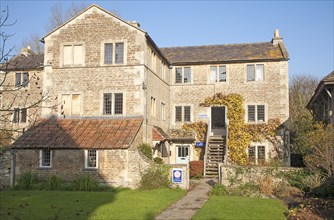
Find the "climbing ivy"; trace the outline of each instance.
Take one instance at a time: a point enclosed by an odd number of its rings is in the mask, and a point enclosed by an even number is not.
[[[207,123],[202,121],[198,121],[200,122],[188,123],[183,124],[182,129],[186,130],[190,130],[195,131],[196,135],[196,141],[205,142],[206,135],[207,129]],[[202,148],[195,148],[196,153],[199,158],[202,159],[204,155],[204,149]]]
[[[262,141],[260,140],[266,139],[270,140],[275,139],[275,132],[280,124],[279,119],[269,120],[268,123],[258,124],[245,124],[245,111],[243,107],[243,97],[239,94],[234,93],[225,95],[221,93],[217,93],[212,97],[207,97],[204,101],[200,106],[208,107],[213,106],[221,106],[223,105],[227,107],[227,117],[229,121],[228,134],[228,154],[230,163],[238,164],[243,165],[248,164],[247,150],[251,142]]]

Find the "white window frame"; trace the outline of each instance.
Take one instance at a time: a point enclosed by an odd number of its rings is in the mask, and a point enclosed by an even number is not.
[[[152,97],[151,98],[151,110],[150,108],[151,112],[151,116],[153,117],[156,117],[156,98]]]
[[[191,66],[178,66],[174,68],[174,84],[178,85],[183,84],[191,84],[193,80],[193,77],[192,70]],[[185,70],[185,68],[189,68],[190,70],[190,81],[188,82],[183,81],[186,79],[184,77],[185,73],[184,68]],[[176,73],[177,69],[181,69],[181,82],[177,82],[176,77]]]
[[[67,115],[70,116],[81,116],[82,114],[83,104],[83,100],[82,93],[78,92],[79,93],[66,93],[60,94],[60,99],[59,99],[61,102],[59,106],[59,114],[62,115],[62,105],[64,104],[63,101],[63,96],[65,95],[69,95],[70,97],[70,104],[69,102],[70,108],[70,114]],[[75,95],[79,95],[81,97],[79,98],[80,104],[80,113],[78,114],[73,114],[73,96]],[[66,117],[66,114],[63,115]]]
[[[268,160],[268,146],[267,144],[259,143],[255,143],[251,144],[247,149],[247,154],[249,159],[249,149],[250,147],[254,147],[255,149],[255,164],[258,165],[259,163],[259,152],[258,148],[260,147],[264,147],[265,153],[264,151],[265,159],[264,157],[264,162],[267,162]]]
[[[161,120],[164,121],[166,120],[165,115],[166,117],[165,113],[166,115],[165,109],[166,111],[166,104],[163,102],[161,102]]]
[[[227,65],[210,65],[209,68],[209,82],[212,83],[226,83],[227,81]],[[219,78],[220,80],[220,76],[219,69],[220,67],[225,67],[225,81],[220,81]],[[215,77],[214,81],[212,80],[211,69],[213,67],[217,68],[216,69]]]
[[[29,80],[30,82],[29,74],[30,76],[29,72],[15,72],[14,83],[14,88],[27,88],[25,89],[29,88],[29,83],[30,85]],[[27,75],[27,81],[25,84],[24,79],[24,75]],[[19,78],[20,79],[19,84],[18,86],[17,83],[17,78]]]
[[[119,116],[126,115],[126,96],[124,92],[120,91],[101,91],[100,100],[101,100],[100,109],[101,115],[106,116]],[[111,93],[112,98],[111,103],[111,114],[104,114],[104,94],[108,94],[106,93]],[[115,94],[118,94],[116,93],[121,93],[122,95],[122,114],[115,114]]]
[[[102,41],[101,44],[101,54],[100,65],[103,66],[117,66],[126,65],[127,63],[127,41],[122,39],[118,40],[110,40]],[[105,44],[111,44],[113,45],[112,58],[112,63],[105,63]],[[116,63],[116,44],[118,44],[119,43],[123,43],[123,62],[121,63]]]
[[[85,157],[84,163],[85,169],[98,169],[99,165],[99,153],[97,149],[88,149],[90,150],[86,150],[84,151]],[[97,166],[93,167],[88,166],[88,151],[91,151],[92,150],[96,151],[96,165]]]
[[[27,123],[28,115],[28,109],[26,108],[20,108],[18,107],[13,109],[12,119],[12,123],[19,123],[23,124]],[[22,121],[23,116],[23,112],[21,112],[25,109],[26,112],[25,117],[26,120],[24,121]]]
[[[65,43],[61,44],[61,52],[60,56],[61,64],[62,67],[77,67],[84,66],[85,64],[85,44],[82,42],[72,42],[68,43]],[[74,47],[76,46],[81,46],[82,49],[81,54],[81,63],[79,64],[74,64],[75,57],[74,56]],[[71,47],[71,63],[69,64],[65,64],[64,57],[65,59],[65,55],[64,48],[67,46]]]
[[[248,123],[266,123],[267,121],[268,108],[266,104],[258,104],[260,103],[256,104],[250,103],[246,105],[246,116],[245,121]],[[255,121],[249,121],[249,106],[254,106],[255,108]],[[258,120],[258,106],[264,106],[264,120],[262,121],[263,120]]]
[[[265,71],[266,73],[265,68],[265,64],[263,63],[248,63],[250,64],[246,64],[246,81],[249,82],[261,82],[265,81]],[[254,75],[254,79],[253,80],[249,80],[248,77],[248,66],[253,66]],[[263,66],[263,77],[262,75],[261,80],[257,73],[257,66],[261,66],[259,65]]]
[[[174,122],[177,123],[191,123],[193,120],[193,107],[194,106],[185,104],[183,105],[175,105],[174,108]],[[176,121],[176,107],[181,107],[181,121]],[[190,119],[189,121],[185,121],[185,107],[190,107]]]
[[[40,161],[39,166],[41,168],[51,168],[52,166],[52,155],[53,157],[52,152],[52,150],[48,149],[41,149],[39,152],[39,156],[40,160],[38,161]],[[46,150],[50,151],[50,164],[49,166],[43,165],[43,160],[44,160],[43,158],[44,154],[43,156],[43,151],[47,151]]]

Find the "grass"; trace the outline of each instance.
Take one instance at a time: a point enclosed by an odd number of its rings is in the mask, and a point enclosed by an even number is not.
[[[286,208],[281,201],[273,199],[252,198],[248,197],[222,196],[211,196],[208,201],[193,217],[194,220],[201,219],[286,219],[284,213],[287,209]]]
[[[46,219],[90,219],[148,219],[152,219],[171,204],[186,194],[186,192],[178,189],[161,189],[149,191],[129,190],[122,190],[103,192],[82,192],[60,191],[0,191],[0,220],[23,219],[33,220]]]

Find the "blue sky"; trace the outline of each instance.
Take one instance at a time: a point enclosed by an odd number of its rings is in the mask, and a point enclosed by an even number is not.
[[[125,0],[121,1],[85,1],[87,5],[96,4],[109,11],[116,11],[124,20],[131,21],[136,20],[141,24],[141,28],[148,33],[159,47],[203,45],[240,43],[263,42],[271,41],[275,28],[279,29],[290,55],[289,68],[290,77],[297,75],[313,75],[320,79],[334,70],[334,14],[334,1],[210,1],[130,1]],[[10,12],[10,20],[17,20],[16,24],[11,27],[3,28],[6,33],[15,33],[6,46],[15,45],[20,48],[22,40],[32,33],[38,33],[42,38],[46,33],[46,27],[52,6],[60,2],[66,10],[72,1],[32,1],[0,0],[2,11],[8,4]]]

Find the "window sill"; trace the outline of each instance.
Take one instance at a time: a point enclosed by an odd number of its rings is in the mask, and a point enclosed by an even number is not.
[[[39,170],[51,170],[53,168],[51,167],[39,167]]]

